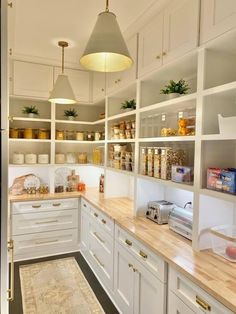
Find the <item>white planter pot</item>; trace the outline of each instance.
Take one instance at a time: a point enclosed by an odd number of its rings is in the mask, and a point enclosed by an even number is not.
[[[125,108],[127,109],[122,109],[123,112],[128,112],[134,110],[131,108]]]
[[[30,118],[36,118],[37,115],[33,113],[29,113],[28,116]]]
[[[167,94],[167,98],[168,100],[176,98],[182,96],[178,93],[169,93],[171,94]]]
[[[67,119],[71,121],[74,121],[75,119],[76,118],[72,116],[68,116]]]

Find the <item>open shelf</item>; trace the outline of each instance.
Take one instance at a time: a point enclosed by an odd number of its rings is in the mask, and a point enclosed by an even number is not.
[[[55,143],[70,144],[104,144],[105,142],[104,140],[98,141],[87,141],[83,140],[85,141],[69,140],[55,140]]]
[[[119,139],[115,140],[107,140],[107,143],[134,143],[135,141],[135,139]]]
[[[209,196],[212,197],[234,203],[236,202],[236,195],[222,192],[208,189],[200,189],[200,193],[203,195]]]
[[[136,113],[136,110],[130,110],[132,111],[128,111],[123,113],[117,114],[108,118],[107,120],[109,121],[123,119],[127,117],[129,117],[133,115],[134,117]]]
[[[32,122],[51,122],[51,119],[36,118],[20,117],[10,117],[11,119],[11,121],[20,121],[29,122],[27,121]]]
[[[191,141],[195,141],[195,136],[171,136],[167,137],[161,137],[141,138],[140,137],[138,141],[141,143],[146,143],[151,142],[155,143],[162,142],[183,142],[187,141],[187,142]]]
[[[132,176],[134,176],[134,172],[132,171],[123,170],[110,167],[106,167],[107,169],[111,171],[116,172],[127,175]]]
[[[34,143],[51,143],[51,140],[49,139],[45,140],[37,139],[25,139],[19,138],[21,139],[17,138],[18,139],[14,138],[9,138],[9,142],[20,142],[18,143],[22,142],[31,143],[29,142]]]

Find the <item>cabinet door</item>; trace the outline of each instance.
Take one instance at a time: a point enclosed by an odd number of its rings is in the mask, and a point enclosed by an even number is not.
[[[49,94],[53,87],[53,67],[46,65],[37,64],[33,63],[18,61],[13,61],[13,94],[15,95],[29,97],[42,98],[47,99],[49,96]]]
[[[162,314],[166,313],[166,285],[157,278],[150,272],[140,263],[137,261],[135,265],[134,271],[135,275],[134,302],[134,313],[137,314]]]
[[[201,19],[200,38],[201,44],[220,35],[227,31],[236,27],[236,0],[206,0],[208,1],[203,0],[201,3]]]
[[[168,314],[194,314],[194,312],[172,292],[170,290],[168,293]]]
[[[115,253],[115,258],[114,281],[114,287],[115,299],[117,303],[118,307],[119,307],[123,314],[132,314],[134,305],[134,296],[133,292],[134,288],[134,274],[133,270],[134,262],[134,258],[120,245],[116,242]]]
[[[163,12],[161,12],[140,30],[139,35],[139,47],[138,70],[138,75],[139,77],[146,73],[152,71],[150,70],[156,69],[162,65],[163,35]]]
[[[68,75],[69,80],[72,88],[74,92],[76,99],[79,103],[83,102],[86,103],[90,102],[90,73],[86,71],[71,69],[65,69],[65,74]],[[55,67],[54,70],[54,82],[56,82],[57,77],[60,73],[61,75],[61,70],[59,67]]]
[[[107,86],[108,93],[109,93],[128,84],[132,82],[136,79],[137,75],[137,34],[136,34],[126,41],[128,49],[132,58],[134,63],[133,64],[131,68],[127,70],[119,72],[110,73],[107,75],[108,79]]]
[[[88,243],[89,225],[89,216],[85,211],[84,209],[81,209],[81,243],[81,250],[87,257],[88,253]]]
[[[198,43],[199,19],[200,1],[198,0],[174,0],[165,8],[164,19],[163,56],[163,63],[169,62],[171,60],[180,56],[196,47]]]
[[[95,72],[93,72],[93,102],[95,102],[104,98],[105,96],[105,73]]]

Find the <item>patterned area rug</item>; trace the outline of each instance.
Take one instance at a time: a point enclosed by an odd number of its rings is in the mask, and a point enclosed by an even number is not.
[[[73,257],[60,259],[27,265],[20,266],[20,276],[22,295],[23,310],[24,314],[88,314],[92,313],[101,314],[105,313],[79,267],[76,261]]]

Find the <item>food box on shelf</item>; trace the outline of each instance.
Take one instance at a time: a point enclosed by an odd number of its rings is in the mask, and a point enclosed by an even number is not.
[[[178,183],[192,184],[193,180],[193,167],[189,167],[176,165],[172,165],[172,167],[171,180]]]
[[[236,225],[221,225],[223,226],[218,226],[210,228],[212,243],[212,248],[213,252],[219,255],[232,262],[236,262]]]
[[[236,169],[234,168],[221,169],[219,168],[208,168],[207,173],[207,188],[221,191],[234,194],[236,193]]]

